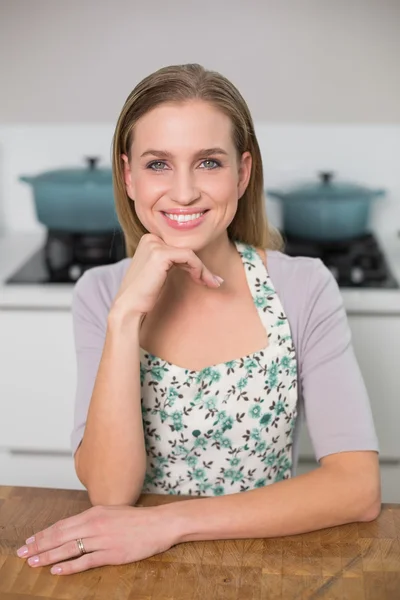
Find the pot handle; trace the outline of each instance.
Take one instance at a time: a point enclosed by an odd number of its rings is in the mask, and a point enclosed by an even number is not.
[[[269,196],[280,199],[282,198],[282,192],[278,190],[270,189],[268,189],[264,191],[266,192],[265,193],[268,198]]]
[[[335,174],[331,171],[322,171],[318,173],[318,174],[323,184],[328,185],[330,184]]]
[[[21,175],[18,179],[23,182],[31,184],[33,183],[34,178],[30,176]]]
[[[93,170],[96,169],[97,165],[97,164],[99,161],[100,160],[99,157],[85,157],[89,170]]]

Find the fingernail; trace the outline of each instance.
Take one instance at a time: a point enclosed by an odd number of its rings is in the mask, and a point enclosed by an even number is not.
[[[35,536],[32,536],[28,538],[25,543],[28,544],[33,543],[35,540]]]
[[[28,559],[28,564],[32,566],[34,566],[38,564],[39,562],[39,557],[37,556],[33,556]]]
[[[214,275],[214,278],[219,285],[221,285],[224,281],[221,277]]]
[[[58,574],[62,573],[62,568],[58,566],[53,566],[50,570],[51,574]]]
[[[28,549],[25,545],[17,550],[17,555],[20,557],[26,556],[28,553]]]

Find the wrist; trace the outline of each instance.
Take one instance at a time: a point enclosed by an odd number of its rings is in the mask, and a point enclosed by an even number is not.
[[[193,523],[190,514],[191,503],[196,501],[194,498],[189,500],[175,501],[159,505],[154,507],[159,513],[163,527],[168,523],[173,546],[174,545],[190,541],[193,530]]]
[[[139,331],[143,321],[146,315],[142,313],[137,312],[133,310],[127,310],[121,306],[115,304],[109,312],[107,322],[108,329],[114,332],[125,330],[128,326],[131,331],[133,327],[133,329]]]

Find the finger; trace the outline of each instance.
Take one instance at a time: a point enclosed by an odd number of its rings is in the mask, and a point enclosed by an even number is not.
[[[53,566],[50,571],[52,574],[63,575],[67,575],[84,571],[94,568],[115,563],[110,562],[109,557],[110,552],[105,550],[100,550],[82,556],[74,560],[66,562],[62,562]]]
[[[220,283],[194,252],[190,250],[172,249],[170,246],[167,255],[168,259],[177,266],[189,272],[189,273],[195,282],[201,281],[211,287],[219,287]]]
[[[74,539],[62,545],[29,557],[27,562],[32,567],[40,567],[56,563],[80,556],[81,554],[76,540]],[[100,539],[95,537],[86,537],[83,541],[84,547],[86,552],[89,553],[97,550],[104,549],[104,543],[101,543]]]
[[[91,519],[93,515],[92,508],[82,514],[58,521],[48,528],[39,532],[30,538],[26,546],[20,548],[17,552],[20,557],[26,558],[60,546],[74,539],[93,536],[93,524],[91,524]]]

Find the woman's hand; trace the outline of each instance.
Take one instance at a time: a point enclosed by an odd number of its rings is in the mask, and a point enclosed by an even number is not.
[[[205,266],[197,255],[191,249],[177,248],[165,244],[162,239],[153,234],[145,234],[141,238],[131,262],[130,266],[122,282],[110,312],[116,309],[144,316],[152,310],[158,299],[167,277],[169,269],[176,267],[186,270],[195,282],[213,288],[218,288],[222,281],[217,279]]]
[[[52,564],[51,574],[71,574],[106,565],[118,565],[138,561],[165,551],[172,547],[176,542],[176,532],[172,523],[163,518],[163,512],[157,507],[95,506],[77,515],[59,521],[50,527],[29,538],[24,546],[17,551],[18,556],[28,559],[28,563],[34,568]],[[82,539],[86,553],[81,555],[77,542],[78,539]]]

